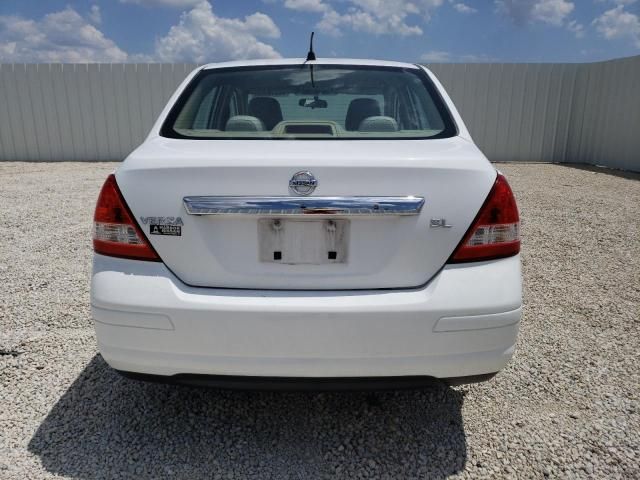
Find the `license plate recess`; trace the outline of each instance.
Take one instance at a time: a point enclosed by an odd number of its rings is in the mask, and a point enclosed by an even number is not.
[[[270,219],[258,219],[259,258],[261,262],[288,264],[310,264],[314,265],[346,263],[348,258],[349,230],[349,220],[343,219],[288,219],[268,218]]]

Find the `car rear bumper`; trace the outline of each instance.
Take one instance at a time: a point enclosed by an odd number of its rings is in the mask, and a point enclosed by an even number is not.
[[[193,375],[249,377],[317,378],[424,377],[446,378],[482,375],[498,372],[513,355],[521,314],[521,277],[519,256],[496,261],[446,266],[428,285],[416,289],[355,291],[285,291],[218,289],[189,287],[176,278],[162,263],[127,260],[95,255],[91,299],[99,348],[106,361],[114,368],[123,372],[167,376],[179,375],[175,380]]]
[[[496,373],[441,379],[427,376],[345,377],[281,377],[181,374],[170,376],[117,371],[124,376],[136,380],[192,386],[239,390],[296,391],[349,391],[414,389],[428,387],[443,381],[450,386],[473,383],[484,382],[494,377]]]

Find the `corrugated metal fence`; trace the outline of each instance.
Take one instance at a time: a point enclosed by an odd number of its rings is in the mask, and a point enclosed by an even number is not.
[[[640,56],[628,58],[588,64],[439,64],[430,66],[448,90],[477,143],[492,161],[529,161],[587,163],[640,172]]]
[[[496,161],[531,161],[588,163],[640,171],[640,56],[592,64],[438,64],[430,65],[452,96],[476,141],[490,159]],[[76,161],[121,160],[141,142],[170,95],[188,72],[196,66],[192,64],[0,64],[0,160],[52,161],[71,160]]]
[[[0,113],[0,160],[63,161],[122,160],[142,141],[171,94],[195,65],[149,64],[1,64],[0,69],[0,101],[5,107]]]

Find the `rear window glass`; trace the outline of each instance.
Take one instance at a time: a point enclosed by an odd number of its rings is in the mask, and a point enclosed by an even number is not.
[[[204,139],[309,139],[441,138],[456,135],[456,130],[450,114],[432,82],[422,69],[387,67],[307,64],[299,65],[213,69],[201,71],[187,87],[172,109],[161,130],[163,136],[175,138]]]

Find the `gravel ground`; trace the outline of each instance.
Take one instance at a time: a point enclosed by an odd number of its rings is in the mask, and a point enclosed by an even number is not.
[[[2,217],[0,264],[0,479],[48,478],[328,478],[557,477],[640,478],[639,364],[637,358],[640,345],[640,177],[607,171],[538,164],[502,165],[518,197],[523,221],[523,260],[525,283],[525,311],[517,355],[502,373],[489,383],[453,388],[438,386],[419,391],[320,394],[228,392],[133,382],[113,373],[98,354],[89,311],[90,221],[99,186],[116,164],[48,164],[0,163],[0,213]]]

